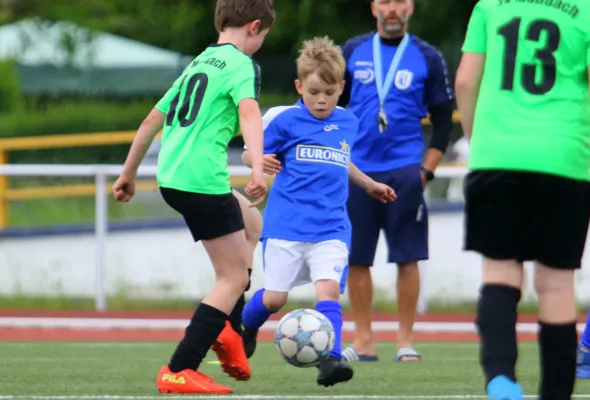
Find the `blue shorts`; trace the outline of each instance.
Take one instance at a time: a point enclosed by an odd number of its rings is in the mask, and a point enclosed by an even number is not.
[[[384,204],[371,197],[361,188],[351,183],[347,207],[352,226],[352,235],[349,265],[364,266],[372,266],[381,229],[385,232],[388,248],[388,263],[402,263],[419,261],[428,259],[428,213],[423,194],[420,171],[420,165],[412,165],[391,171],[378,173],[367,173],[371,178],[378,182],[387,184],[396,191],[397,199],[394,203]]]

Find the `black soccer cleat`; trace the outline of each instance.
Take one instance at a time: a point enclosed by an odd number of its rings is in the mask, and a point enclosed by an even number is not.
[[[335,384],[348,381],[352,378],[354,374],[353,369],[350,365],[345,363],[338,359],[330,356],[329,358],[321,362],[317,368],[319,371],[317,379],[318,384],[326,387],[335,385]]]
[[[244,344],[244,348],[247,356],[247,358],[251,358],[255,351],[256,350],[258,329],[250,329],[243,325],[242,326],[242,339]]]

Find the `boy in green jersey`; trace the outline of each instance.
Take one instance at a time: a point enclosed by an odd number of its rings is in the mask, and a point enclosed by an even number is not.
[[[211,45],[195,58],[151,112],[140,127],[132,145],[121,175],[112,189],[117,200],[127,202],[133,197],[138,166],[157,132],[162,128],[162,147],[159,155],[157,179],[163,199],[183,216],[195,242],[202,241],[215,270],[216,280],[214,287],[197,308],[169,364],[161,368],[156,384],[161,393],[206,394],[231,394],[231,388],[215,383],[213,379],[197,371],[208,350],[213,346],[225,371],[238,380],[249,380],[251,372],[241,338],[230,326],[230,315],[240,315],[238,302],[249,282],[248,270],[253,259],[253,248],[244,231],[244,216],[239,206],[247,201],[242,196],[232,194],[227,157],[227,148],[230,141],[241,129],[246,143],[255,159],[250,182],[245,192],[256,200],[248,206],[252,208],[263,201],[267,191],[263,176],[263,128],[258,102],[260,83],[259,67],[250,57],[259,49],[275,18],[273,0],[218,0],[215,12],[215,24],[219,34],[218,42]]]
[[[539,342],[541,366],[540,395],[541,400],[562,400],[571,398],[575,382],[577,337],[574,283],[574,271],[580,268],[590,220],[590,120],[589,82],[590,68],[590,3],[586,0],[480,0],[473,11],[463,47],[463,56],[456,77],[456,93],[463,129],[471,144],[469,165],[470,171],[465,181],[466,209],[466,229],[465,248],[483,255],[483,283],[478,304],[477,324],[481,340],[481,364],[486,376],[488,398],[495,400],[515,400],[524,398],[515,374],[517,343],[515,328],[523,278],[523,261],[535,261],[535,287],[539,300]]]

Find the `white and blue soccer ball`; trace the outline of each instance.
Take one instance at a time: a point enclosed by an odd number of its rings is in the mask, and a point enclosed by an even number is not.
[[[335,332],[332,324],[323,314],[311,309],[297,309],[285,315],[279,322],[275,332],[275,344],[279,352],[286,361],[293,366],[303,368],[312,367],[317,365],[328,358],[334,346]]]

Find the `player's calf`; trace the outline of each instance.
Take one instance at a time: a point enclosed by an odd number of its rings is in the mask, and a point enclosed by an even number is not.
[[[339,281],[332,279],[320,279],[315,282],[316,296],[318,301],[316,305],[316,310],[326,316],[333,326],[335,335],[334,345],[329,358],[319,364],[318,369],[317,384],[324,386],[330,386],[350,380],[354,374],[352,367],[342,361],[342,328],[343,324],[342,307],[338,300],[339,300],[341,288]]]
[[[493,399],[521,400],[513,396],[518,390],[515,367],[518,355],[516,334],[517,306],[521,296],[521,288],[523,277],[523,269],[522,264],[515,261],[501,261],[484,258],[483,267],[484,284],[481,289],[478,306],[477,324],[481,341],[480,363],[485,374],[488,396]]]
[[[243,331],[242,336],[247,357],[249,358],[254,354],[257,343],[257,336],[259,328],[267,321],[272,314],[280,310],[285,304],[288,297],[288,292],[269,291],[262,289],[257,291],[246,305],[242,314]]]
[[[545,400],[553,399],[558,400],[571,398],[575,384],[577,343],[576,318],[574,287],[574,270],[568,269],[557,269],[537,264],[535,271],[535,286],[539,299],[539,342],[541,366],[540,399]]]

